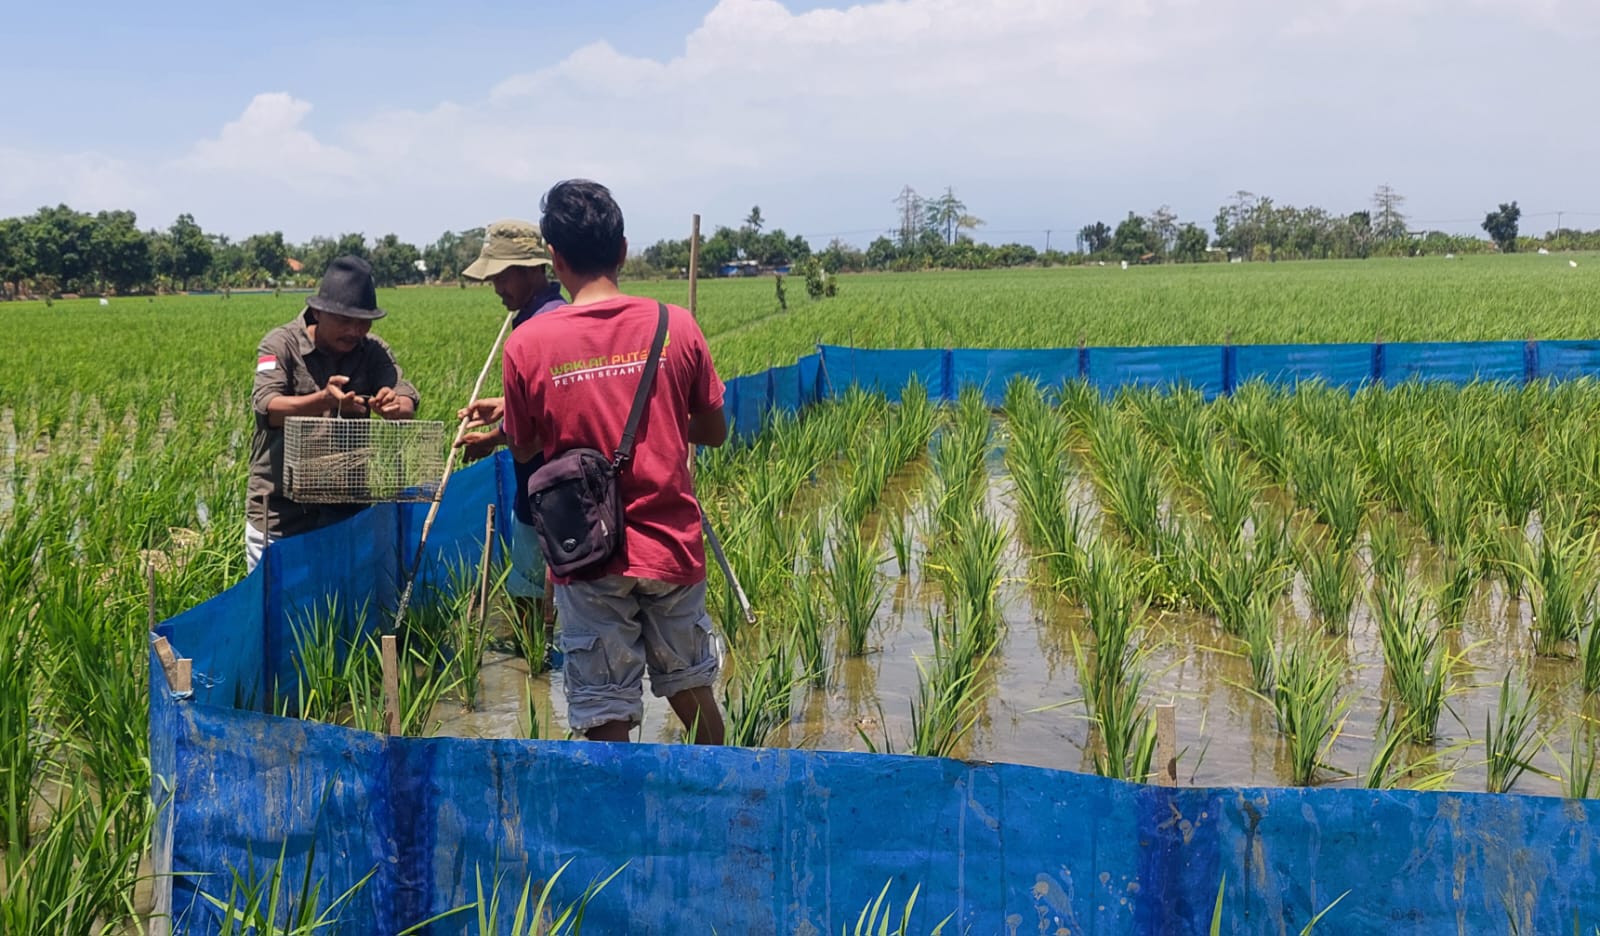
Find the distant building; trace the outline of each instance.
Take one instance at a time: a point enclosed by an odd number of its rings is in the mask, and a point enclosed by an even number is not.
[[[718,275],[722,277],[752,277],[760,274],[760,266],[756,261],[746,260],[740,260],[723,264],[718,269]]]

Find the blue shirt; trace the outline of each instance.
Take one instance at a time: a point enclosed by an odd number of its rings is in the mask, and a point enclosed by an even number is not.
[[[558,282],[548,284],[544,289],[537,293],[529,301],[517,314],[513,320],[512,329],[519,327],[534,316],[550,309],[566,305],[566,301],[561,292],[561,287]]]

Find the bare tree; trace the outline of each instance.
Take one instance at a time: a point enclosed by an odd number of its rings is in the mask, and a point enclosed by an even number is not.
[[[1406,218],[1400,210],[1407,199],[1385,183],[1379,186],[1372,197],[1372,201],[1375,211],[1372,219],[1374,236],[1381,241],[1405,237],[1407,233]]]

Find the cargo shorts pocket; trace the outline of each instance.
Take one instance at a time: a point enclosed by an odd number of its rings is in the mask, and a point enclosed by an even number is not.
[[[629,654],[611,652],[618,649],[595,634],[569,634],[564,632],[558,635],[556,643],[563,655],[563,678],[567,707],[567,722],[572,730],[581,732],[600,725],[613,722],[639,723],[642,719],[642,665],[625,659]]]

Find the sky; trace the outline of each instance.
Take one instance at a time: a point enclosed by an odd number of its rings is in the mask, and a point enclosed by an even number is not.
[[[929,196],[951,189],[983,223],[980,239],[1069,246],[1078,227],[1166,206],[1205,226],[1237,189],[1341,213],[1364,209],[1381,183],[1402,192],[1413,227],[1472,233],[1497,202],[1518,200],[1526,233],[1565,225],[1600,229],[1600,114],[1588,65],[1600,43],[1600,1],[1574,0],[890,0],[848,6],[771,0],[624,0],[419,3],[408,0],[242,4],[172,0],[157,3],[1,0],[0,217],[64,201],[78,210],[135,209],[143,227],[165,227],[186,211],[206,229],[236,237],[279,229],[292,241],[359,230],[373,240],[391,231],[418,244],[505,216],[537,220],[539,195],[560,178],[591,177],[613,188],[635,249],[663,237],[687,237],[690,215],[735,227],[756,204],[769,224],[823,243],[836,236],[860,246],[896,224],[894,197],[906,184]]]

